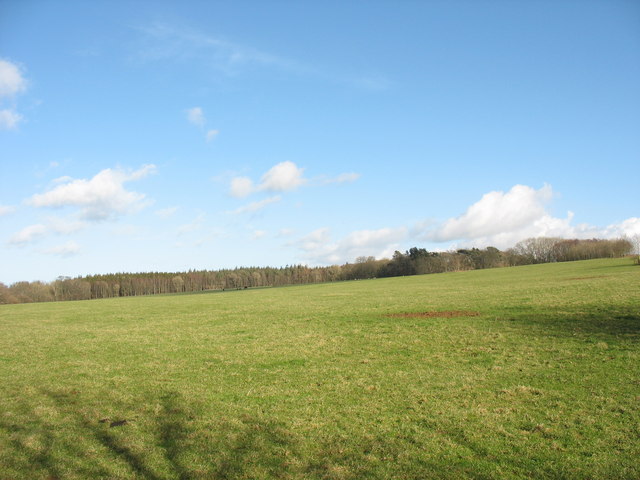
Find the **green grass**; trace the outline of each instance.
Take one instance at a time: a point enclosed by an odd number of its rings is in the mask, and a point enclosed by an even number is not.
[[[640,478],[640,269],[628,259],[590,261],[318,285],[202,294],[0,306],[0,479],[140,478],[159,479],[251,479],[598,478]],[[478,311],[480,316],[445,318],[390,318],[386,314],[453,310]]]

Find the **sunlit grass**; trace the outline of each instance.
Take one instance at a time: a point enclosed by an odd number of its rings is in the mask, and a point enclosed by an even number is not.
[[[0,306],[0,478],[329,478],[640,478],[640,270],[628,259],[581,262],[283,288],[41,304]],[[391,318],[389,314],[445,311],[479,312],[478,316]]]

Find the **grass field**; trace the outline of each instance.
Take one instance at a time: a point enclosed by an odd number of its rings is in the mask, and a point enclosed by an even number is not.
[[[0,479],[144,478],[155,479],[264,479],[585,478],[640,478],[640,268],[625,258],[269,289],[57,303],[0,306]],[[455,312],[441,315],[400,315],[426,312]]]

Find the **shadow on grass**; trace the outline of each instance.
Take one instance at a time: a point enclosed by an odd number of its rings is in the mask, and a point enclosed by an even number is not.
[[[68,477],[70,467],[69,462],[60,461],[60,458],[74,459],[81,458],[85,452],[82,446],[84,438],[73,442],[60,437],[61,426],[51,418],[53,410],[43,405],[49,398],[56,405],[63,401],[71,408],[77,403],[73,393],[51,392],[44,389],[39,396],[26,398],[17,410],[22,416],[10,419],[6,416],[0,420],[0,432],[5,435],[12,450],[8,461],[2,466],[9,478],[47,478],[47,480],[56,480]],[[75,476],[88,478],[93,477],[108,477],[109,472],[100,466],[75,464],[72,469]],[[67,415],[62,414],[63,421],[68,419]],[[61,413],[55,408],[55,416]],[[44,473],[45,477],[40,476]]]
[[[610,337],[618,339],[623,338],[628,341],[640,341],[640,312],[637,308],[603,307],[593,307],[571,310],[566,309],[534,308],[528,310],[521,307],[514,307],[507,310],[506,318],[527,325],[543,329],[547,334],[563,336],[589,335]]]
[[[219,419],[194,425],[196,418],[177,392],[166,392],[157,399],[160,407],[148,418],[144,419],[140,416],[115,421],[89,416],[81,401],[81,395],[67,390],[41,389],[39,395],[30,396],[17,410],[21,414],[12,421],[0,418],[0,435],[5,436],[11,454],[0,454],[0,468],[8,467],[10,478],[45,478],[49,480],[68,478],[141,478],[153,480],[168,479],[220,479],[269,477],[280,478],[296,464],[296,443],[291,433],[280,423],[246,415],[229,420]],[[1,465],[8,458],[8,464]]]
[[[277,422],[265,421],[246,415],[242,415],[233,422],[224,421],[219,424],[219,428],[227,433],[216,437],[212,451],[212,462],[215,466],[207,478],[223,479],[240,478],[258,478],[262,476],[273,478],[287,477],[286,473],[291,471],[296,463],[297,452],[296,443],[290,432]]]

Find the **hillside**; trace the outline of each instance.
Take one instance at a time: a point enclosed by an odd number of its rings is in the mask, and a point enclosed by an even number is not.
[[[324,284],[179,295],[113,298],[92,301],[9,305],[0,305],[0,470],[6,478],[291,478],[361,479],[380,478],[638,478],[640,450],[640,268],[629,259],[606,259]]]

